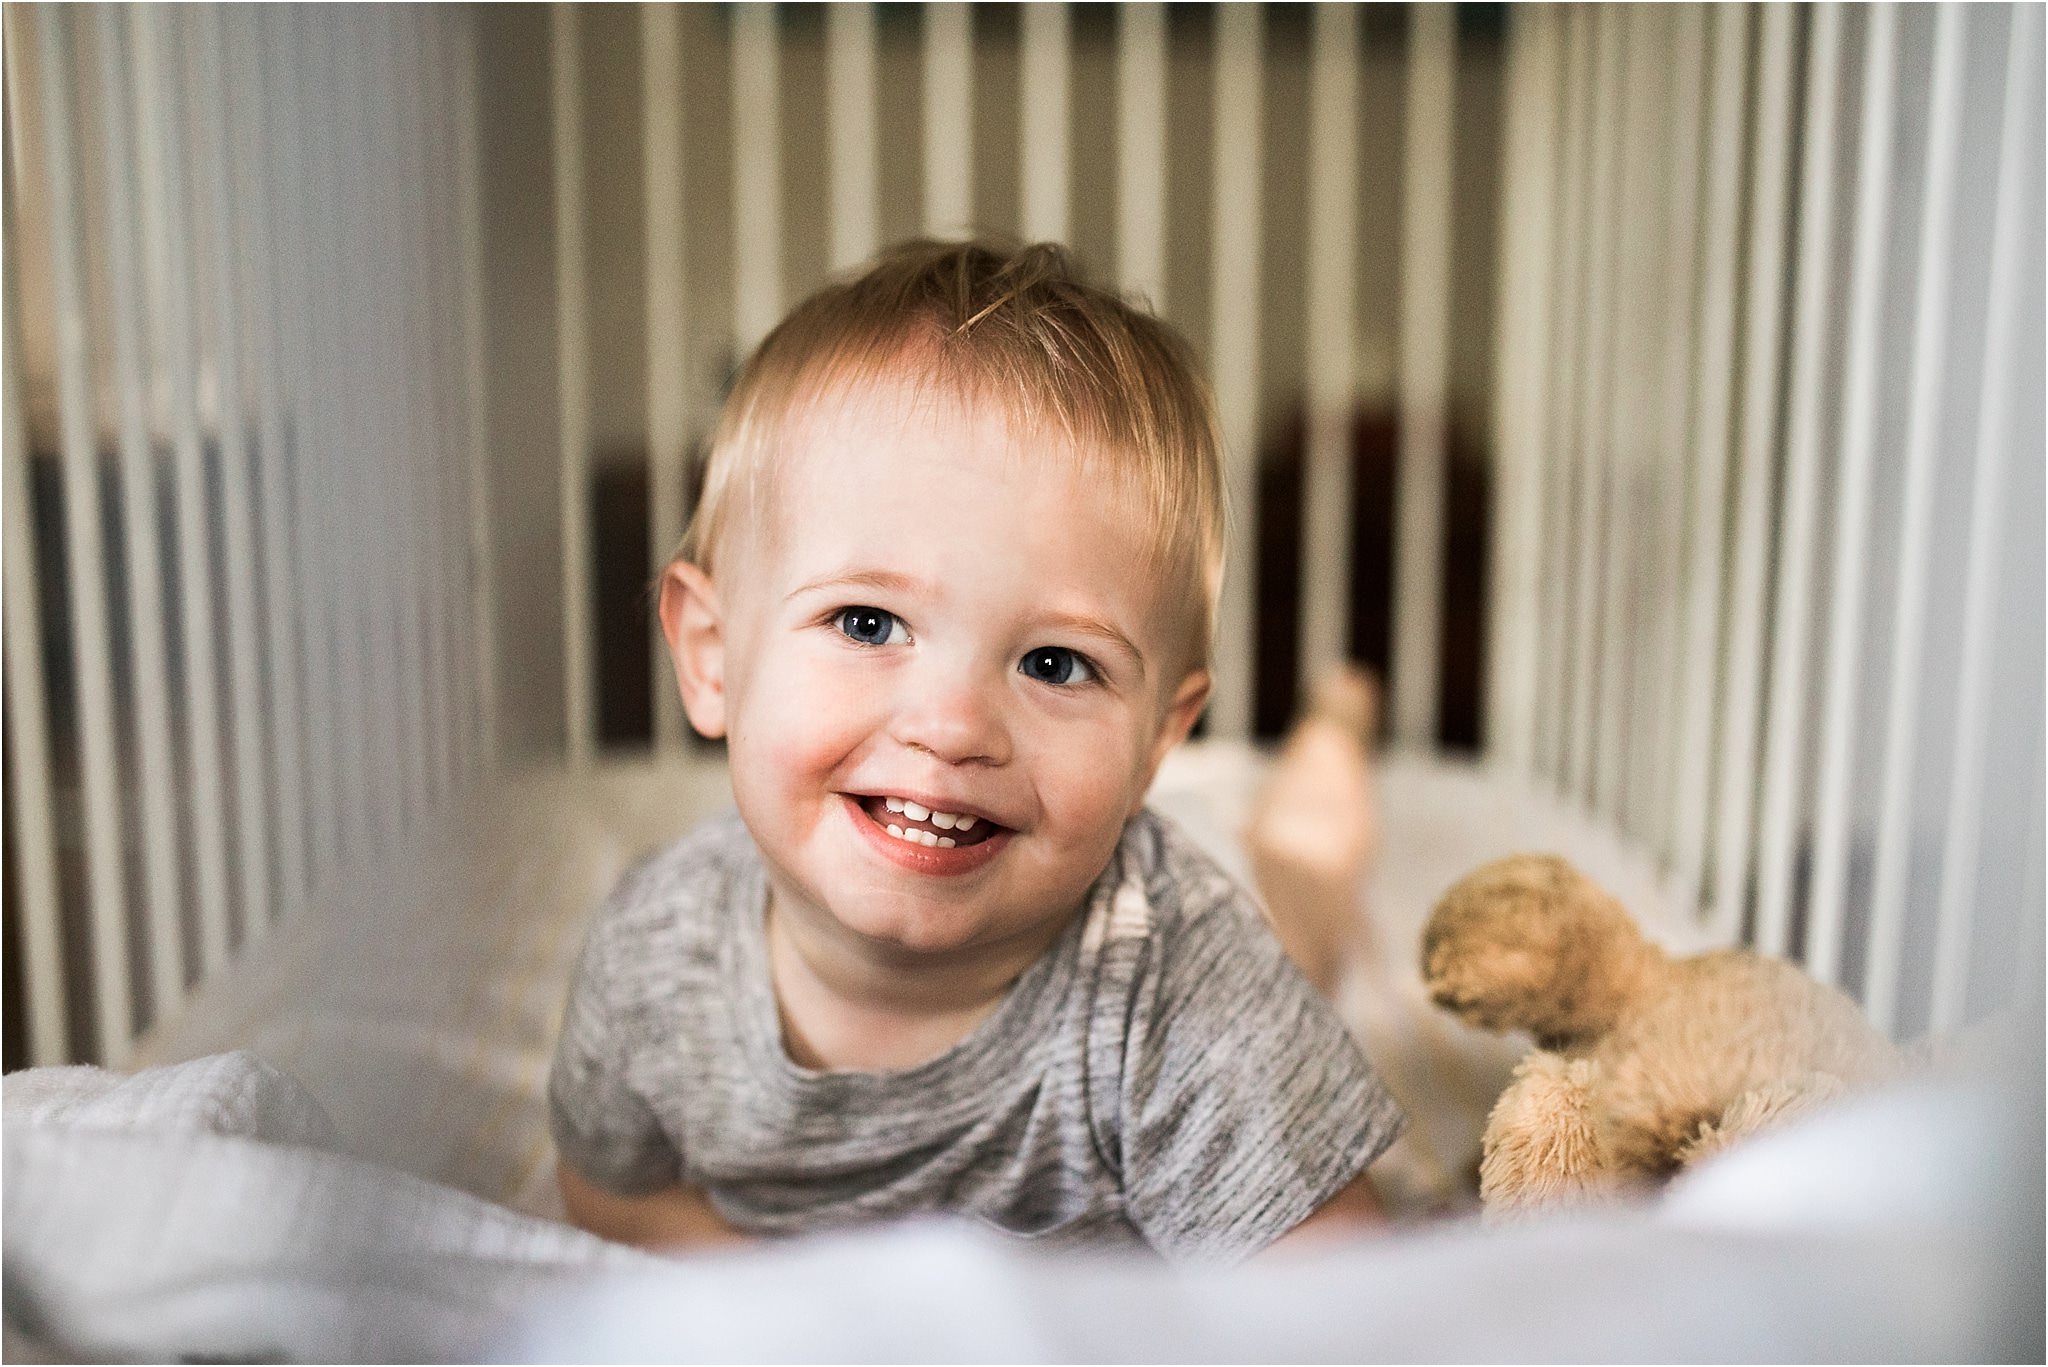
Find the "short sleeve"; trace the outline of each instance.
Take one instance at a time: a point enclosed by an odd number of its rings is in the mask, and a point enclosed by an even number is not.
[[[1174,917],[1148,944],[1149,961],[1133,984],[1122,1082],[1121,1148],[1127,1215],[1151,1245],[1175,1262],[1234,1262],[1257,1252],[1308,1217],[1364,1170],[1399,1135],[1406,1119],[1330,1006],[1287,958],[1256,906],[1233,885],[1200,914]]]
[[[631,1083],[625,1063],[627,1052],[610,996],[618,983],[606,953],[605,920],[601,912],[584,948],[571,990],[549,1081],[550,1126],[559,1154],[577,1173],[599,1186],[625,1195],[671,1186],[681,1179],[681,1157],[657,1116]]]

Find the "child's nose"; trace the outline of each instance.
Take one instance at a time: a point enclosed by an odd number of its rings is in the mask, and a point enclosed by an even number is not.
[[[908,683],[894,710],[889,728],[892,738],[906,746],[921,749],[950,764],[983,763],[1000,764],[1009,761],[1011,745],[1002,708],[1001,690],[994,683],[966,669],[942,669],[933,667]]]

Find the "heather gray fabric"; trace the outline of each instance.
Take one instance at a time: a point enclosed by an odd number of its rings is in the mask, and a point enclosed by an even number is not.
[[[806,1070],[784,1052],[762,934],[767,885],[759,854],[735,812],[714,819],[629,873],[595,917],[573,987],[549,1085],[552,1128],[562,1156],[589,1180],[623,1193],[681,1182],[700,1187],[735,1226],[767,1235],[855,1225],[944,1209],[1038,1241],[1145,1242],[1179,1262],[1229,1262],[1259,1250],[1307,1216],[1367,1166],[1398,1134],[1404,1118],[1330,1008],[1285,957],[1249,896],[1166,820],[1148,811],[1133,819],[1082,913],[977,1029],[949,1051],[912,1069],[885,1073]]]

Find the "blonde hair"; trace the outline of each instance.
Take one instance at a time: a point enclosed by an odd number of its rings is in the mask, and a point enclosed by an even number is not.
[[[1207,663],[1223,569],[1226,518],[1219,429],[1213,396],[1186,343],[1169,325],[1115,294],[1085,283],[1065,250],[1053,244],[1018,246],[983,239],[956,243],[920,239],[888,249],[861,273],[822,288],[802,302],[766,337],[735,379],[711,442],[701,498],[676,556],[715,574],[714,562],[731,537],[737,501],[756,515],[769,504],[780,434],[807,400],[864,382],[903,377],[969,402],[987,402],[1061,431],[1086,468],[1148,512],[1155,532],[1148,569],[1183,579],[1189,593],[1172,596],[1195,607],[1193,663]]]

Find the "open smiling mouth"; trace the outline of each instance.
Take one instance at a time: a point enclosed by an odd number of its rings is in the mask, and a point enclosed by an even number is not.
[[[880,796],[856,796],[855,800],[873,823],[893,837],[910,844],[939,848],[965,847],[980,844],[1006,829],[984,818],[933,811],[899,798]]]

